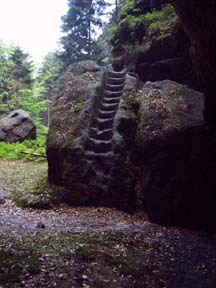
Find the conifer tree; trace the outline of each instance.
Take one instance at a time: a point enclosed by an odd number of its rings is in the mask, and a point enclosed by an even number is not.
[[[29,55],[28,54],[23,52],[23,50],[19,47],[15,47],[15,48],[11,56],[11,60],[12,64],[11,65],[10,78],[11,88],[14,92],[15,96],[16,108],[18,108],[20,103],[20,90],[23,89],[31,89],[32,87],[33,82],[32,75],[32,64],[28,59]]]
[[[82,60],[91,59],[95,40],[94,38],[95,32],[96,27],[101,27],[102,25],[101,14],[102,16],[106,4],[104,0],[68,0],[68,11],[66,15],[62,17],[63,24],[62,25],[62,31],[66,34],[61,38],[61,42],[63,50],[61,57],[65,64],[68,65],[76,61]]]

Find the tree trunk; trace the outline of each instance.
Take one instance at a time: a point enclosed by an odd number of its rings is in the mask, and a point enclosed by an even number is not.
[[[89,5],[88,18],[88,60],[92,59],[91,58],[91,47],[92,49],[91,44],[91,24],[92,20],[91,17],[92,19],[91,11],[93,3],[93,1],[91,0],[89,0],[89,4],[87,5]]]
[[[89,23],[88,32],[88,60],[92,59],[91,58],[91,21],[89,18],[89,22],[88,25]]]
[[[19,107],[19,87],[17,84],[15,90],[15,94],[16,96],[15,97],[16,109],[20,108]]]
[[[117,25],[118,21],[118,0],[115,0],[115,12],[116,16],[115,14],[116,23]]]

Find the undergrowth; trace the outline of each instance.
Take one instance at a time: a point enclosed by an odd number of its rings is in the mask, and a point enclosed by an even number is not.
[[[45,155],[46,155],[46,151],[45,146],[46,140],[45,136],[42,136],[35,140],[27,140],[21,143],[17,142],[18,143],[10,143],[0,142],[0,158],[13,160],[20,159],[36,161],[44,161],[46,160]],[[34,156],[33,153],[36,153],[41,155],[42,157],[38,156]],[[25,154],[26,151],[29,154]]]
[[[145,35],[146,31],[151,30],[155,30],[155,31],[159,30],[162,22],[173,17],[176,17],[176,13],[173,6],[171,4],[167,4],[162,7],[162,10],[154,10],[151,12],[143,14],[141,10],[136,9],[136,4],[134,1],[128,0],[122,7],[120,10],[120,20],[118,24],[110,28],[108,33],[107,40],[115,47],[122,46],[123,51],[130,52],[136,50],[142,43],[143,39],[142,34]]]
[[[47,162],[37,162],[17,160],[4,160],[0,159],[0,171],[1,187],[5,187],[6,190],[11,194],[11,198],[18,206],[23,207],[27,207],[39,209],[47,209],[58,204],[61,200],[64,192],[64,189],[61,187],[53,185],[49,185],[47,182]]]

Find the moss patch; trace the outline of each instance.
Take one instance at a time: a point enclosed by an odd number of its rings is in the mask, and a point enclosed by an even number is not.
[[[47,163],[38,163],[19,161],[14,161],[0,160],[0,173],[1,185],[7,189],[11,193],[12,199],[18,206],[23,207],[28,207],[40,209],[46,209],[50,208],[54,205],[57,205],[60,201],[64,192],[63,187],[52,185],[47,185]]]
[[[16,244],[11,247],[9,248],[11,249],[5,248],[5,250],[1,249],[0,254],[0,283],[3,285],[7,285],[4,287],[14,287],[15,283],[17,283],[21,282],[24,277],[24,275],[28,273],[33,274],[38,274],[40,271],[40,264],[38,258],[35,254],[35,251],[26,250],[24,249],[16,243]]]

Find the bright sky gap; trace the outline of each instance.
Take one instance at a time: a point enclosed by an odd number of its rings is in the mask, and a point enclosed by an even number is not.
[[[57,42],[61,34],[61,16],[65,14],[67,10],[67,0],[18,0],[0,0],[0,39],[7,44],[11,42],[25,49],[29,52],[35,61],[38,61],[49,52],[55,50],[58,46]]]
[[[0,0],[0,38],[5,44],[14,43],[27,51],[33,58],[35,62],[40,62],[41,58],[51,51],[53,51],[58,48],[58,40],[61,36],[61,16],[65,15],[67,11],[67,0],[17,0]],[[113,0],[107,1],[113,4]]]

